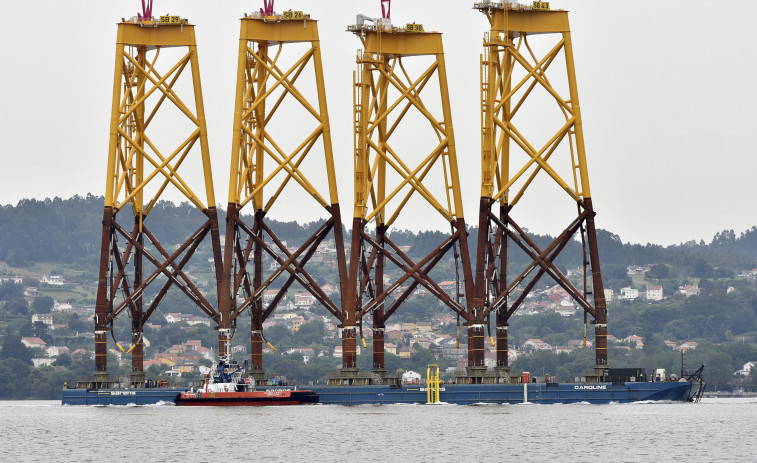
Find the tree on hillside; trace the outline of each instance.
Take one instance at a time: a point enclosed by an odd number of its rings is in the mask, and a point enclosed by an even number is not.
[[[712,278],[715,273],[712,265],[703,259],[699,259],[694,265],[692,272],[692,276],[702,278]]]
[[[51,297],[47,296],[38,296],[33,299],[32,307],[36,313],[46,314],[50,312],[54,305],[54,301]]]
[[[413,346],[415,351],[411,360],[411,364],[408,366],[416,371],[423,372],[429,364],[437,364],[439,363],[432,352],[428,349],[422,347],[417,343]]]
[[[3,305],[3,311],[10,315],[28,315],[28,307],[26,303],[23,299],[18,298],[14,298]]]
[[[9,359],[16,359],[20,360],[26,364],[31,365],[32,363],[32,351],[23,344],[19,335],[13,334],[9,334],[5,336],[2,348],[0,351],[0,360]]]
[[[74,313],[70,315],[67,323],[68,327],[75,332],[86,332],[92,328],[92,323],[84,317],[79,316],[79,314]]]
[[[8,301],[15,298],[23,298],[23,289],[21,285],[8,281],[10,282],[6,282],[0,283],[0,301]]]
[[[659,263],[661,264],[655,264],[651,266],[649,271],[644,275],[648,278],[657,279],[664,279],[669,277],[670,273],[670,268],[665,264]]]
[[[718,233],[714,236],[712,241],[711,246],[716,247],[730,247],[736,245],[736,236],[734,230],[730,229]]]
[[[322,342],[324,337],[324,324],[321,319],[317,319],[310,322],[302,324],[298,330],[292,334],[292,342],[300,346],[308,346],[312,344],[318,344]]]
[[[411,247],[410,254],[413,257],[424,257],[432,251],[440,244],[444,241],[447,235],[438,231],[422,231],[417,234],[416,238]]]
[[[20,384],[25,384],[29,375],[30,369],[29,365],[25,362],[16,358],[2,358],[2,353],[0,350],[0,398],[5,399],[25,399],[29,392],[24,388],[19,387]]]
[[[291,333],[287,327],[283,324],[277,324],[266,330],[265,334],[266,340],[276,347],[278,349],[288,347],[290,347],[291,341]]]
[[[392,241],[399,246],[408,245],[412,246],[414,242],[416,237],[415,233],[409,230],[399,230],[394,228],[389,231],[389,236]]]
[[[18,246],[14,246],[5,256],[5,260],[9,264],[15,267],[27,267],[31,262],[26,252],[24,252],[24,249]]]
[[[68,367],[73,363],[73,360],[69,353],[63,353],[57,357],[53,365],[57,366]]]
[[[50,341],[49,330],[48,325],[41,321],[37,321],[32,324],[32,332],[34,337],[38,337],[49,343]]]

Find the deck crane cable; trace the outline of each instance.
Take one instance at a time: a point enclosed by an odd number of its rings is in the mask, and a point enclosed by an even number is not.
[[[495,259],[500,259],[499,266],[495,266],[496,278],[498,286],[496,293],[499,293],[499,288],[507,288],[507,282],[505,280],[507,273],[507,267],[508,263],[506,257],[503,262],[500,257],[495,257]],[[499,244],[499,248],[493,250],[496,252],[495,256],[502,256],[500,251],[504,246],[505,252],[505,256],[508,256],[508,254],[510,240],[504,232]],[[507,314],[508,310],[508,301],[510,293],[508,290],[504,297],[502,304],[501,303],[495,311],[498,311],[502,308]],[[507,227],[507,220],[504,225]]]
[[[583,293],[585,300],[588,294],[587,269],[589,262],[587,256],[586,235],[583,220],[580,225],[580,233],[582,246],[583,268]],[[582,347],[587,347],[587,324],[588,320],[586,311],[584,310],[583,316],[584,320],[584,334]],[[581,208],[579,203],[578,208],[579,215],[581,212]]]
[[[125,350],[117,340],[116,340],[113,327],[113,323],[111,320],[111,331],[110,329],[111,336],[115,344],[122,353],[129,354],[133,351],[138,344],[142,342],[143,337],[143,333],[139,332],[139,338],[136,343],[135,341],[132,345],[128,350]]]
[[[457,317],[457,321],[456,340],[456,349],[459,349],[460,347],[460,315],[458,312]]]
[[[456,301],[459,305],[460,299],[460,282],[459,259],[458,241],[456,241],[453,245],[453,257],[455,268],[456,296]],[[461,314],[457,313],[457,322],[456,345],[456,349],[459,349],[460,343],[460,315]],[[455,231],[454,228],[451,223],[451,228],[453,235]]]
[[[141,333],[137,342],[132,344],[132,346],[127,350],[125,350],[115,337],[115,331],[114,326],[115,316],[114,319],[111,319],[110,324],[111,329],[110,330],[111,337],[115,344],[122,353],[130,354],[138,344],[142,341],[143,333]],[[129,287],[128,279],[128,275],[124,274],[122,278],[123,278],[125,287]],[[126,299],[129,297],[126,292],[123,286],[121,289],[124,299]],[[128,317],[132,319],[132,314],[130,310],[126,311]],[[111,288],[112,286],[112,280],[111,282]]]
[[[360,339],[364,349],[367,349],[367,345],[363,333],[363,317],[361,317],[357,320],[356,320],[358,327]],[[370,297],[373,292],[375,297],[375,292],[371,291],[371,282],[370,277],[373,266],[371,269],[366,269],[369,275],[369,279],[366,285],[361,294],[361,299],[367,292],[369,297]],[[361,260],[363,263],[363,265],[359,265],[359,271],[361,271],[365,264],[366,250],[364,241],[361,246]],[[361,279],[358,281],[362,281],[362,278]]]
[[[459,259],[460,256],[458,246],[459,241],[456,241],[453,245],[453,257],[455,268],[455,273],[456,295],[455,300],[459,305],[460,301],[460,282]],[[453,235],[455,232],[454,226],[451,225],[451,231]]]
[[[263,333],[263,330],[260,330],[259,332],[261,336],[262,339],[269,348],[274,352],[278,351],[277,350],[270,342],[268,342]]]
[[[113,280],[114,272],[114,260],[113,253],[110,253],[109,259],[110,271],[109,270],[110,279],[109,286],[111,290],[110,293],[110,312],[112,313],[113,286],[114,282]],[[118,342],[115,338],[114,334],[113,319],[111,319],[109,325],[110,323],[110,330],[111,336],[116,346],[123,352],[125,352]],[[114,234],[114,239],[117,243],[117,238]],[[115,245],[111,241],[111,245],[115,247]]]
[[[362,345],[364,349],[367,349],[367,345],[363,334],[363,318],[365,317],[361,317],[358,321],[359,333],[361,339]]]
[[[361,300],[366,294],[371,299],[375,299],[376,295],[374,289],[374,282],[370,277],[375,266],[375,262],[373,263],[371,268],[367,268],[366,263],[366,254],[367,254],[365,241],[361,242],[361,259],[362,265],[358,265],[358,271],[359,277],[358,281],[362,281],[366,271],[367,272],[368,278],[365,286],[362,290],[360,296]],[[363,316],[357,322],[362,345],[364,349],[367,349],[367,345],[363,333]],[[372,314],[375,310],[374,308],[371,312]]]
[[[487,284],[485,287],[484,311],[488,312],[486,320],[487,329],[487,333],[492,347],[496,347],[491,333],[491,312],[487,311],[490,305],[490,301],[492,290],[491,285]],[[489,249],[485,250],[484,255],[484,268],[487,273],[489,267],[488,263],[491,256],[489,250],[493,250],[491,246],[492,239],[490,237],[487,241],[487,246]],[[490,228],[489,236],[492,236],[494,234]],[[492,285],[495,283],[491,280]],[[487,228],[488,226],[488,220],[487,222]]]
[[[124,353],[126,352],[120,344],[116,339],[114,334],[114,330],[111,321],[111,331],[110,329],[111,336],[115,344],[123,354]]]
[[[491,347],[496,347],[496,345],[492,336],[491,331],[491,311],[487,316],[486,322],[487,326],[487,332],[490,342]],[[485,300],[484,304],[484,308],[485,310],[489,307],[489,302]]]
[[[494,282],[495,280],[487,277],[490,284],[485,285],[485,304],[488,305],[488,303],[491,299],[492,292],[496,294],[497,293],[496,288],[493,288]],[[490,257],[494,259],[494,256],[491,256],[487,249],[484,253],[484,263],[483,267],[488,274],[488,270],[490,262]],[[489,229],[487,247],[490,247],[495,238],[494,239],[495,234],[493,228],[489,226],[489,221],[487,221],[487,226]],[[496,252],[496,248],[491,250]]]
[[[115,337],[115,331],[114,326],[115,316],[110,322],[110,333],[113,340],[115,344],[122,353],[126,353],[126,351],[117,340]],[[128,288],[129,284],[128,279],[128,275],[124,273],[123,278],[125,286]],[[124,288],[121,286],[121,291],[125,300],[128,296]],[[132,319],[131,311],[127,311],[127,316]],[[133,345],[129,350],[130,353],[133,348]],[[111,289],[113,282],[111,278]]]

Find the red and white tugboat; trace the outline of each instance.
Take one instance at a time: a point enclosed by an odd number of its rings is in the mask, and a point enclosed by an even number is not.
[[[286,387],[266,388],[255,390],[254,382],[247,378],[243,378],[242,369],[236,361],[219,360],[214,369],[206,377],[205,383],[201,390],[190,392],[182,392],[175,400],[175,404],[183,406],[256,406],[279,405],[297,405],[318,403],[319,399],[317,394],[312,391]]]

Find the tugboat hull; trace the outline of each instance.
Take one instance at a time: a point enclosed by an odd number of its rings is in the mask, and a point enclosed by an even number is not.
[[[261,391],[239,392],[186,392],[179,395],[175,401],[176,405],[185,406],[254,406],[285,405],[299,405],[315,403],[319,403],[319,397],[313,391],[305,390],[263,390]]]

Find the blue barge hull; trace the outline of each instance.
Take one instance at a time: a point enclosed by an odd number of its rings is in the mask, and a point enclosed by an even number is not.
[[[594,404],[625,403],[644,401],[687,401],[691,383],[687,382],[628,382],[624,383],[538,383],[516,384],[449,384],[440,386],[440,402],[454,404],[512,404],[526,402],[540,404],[571,403],[590,403]],[[400,387],[382,386],[335,386],[307,387],[319,395],[320,403],[345,405],[427,403],[427,390],[425,386],[416,386],[404,385]]]
[[[156,404],[160,402],[166,402],[173,403],[179,394],[188,390],[187,388],[147,388],[101,389],[63,389],[62,404],[65,405],[145,405]]]
[[[540,404],[571,403],[589,403],[593,404],[624,403],[643,401],[687,401],[692,383],[688,382],[627,382],[623,383],[538,383],[516,384],[441,384],[439,397],[441,402],[460,405],[518,403],[526,402]],[[323,404],[350,405],[379,404],[427,404],[427,390],[425,385],[403,385],[399,387],[386,385],[365,386],[308,386],[307,389],[312,390],[319,396],[319,402]],[[161,402],[173,402],[177,395],[186,390],[179,388],[158,388],[154,389],[64,389],[62,399],[63,405],[125,405],[132,404],[143,405]]]

